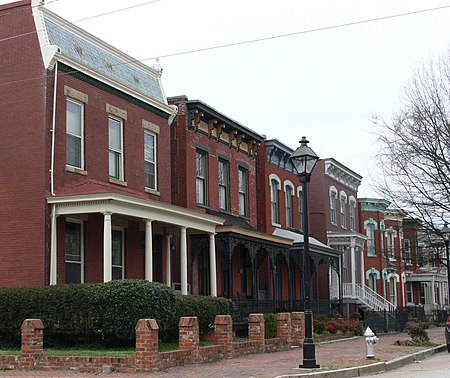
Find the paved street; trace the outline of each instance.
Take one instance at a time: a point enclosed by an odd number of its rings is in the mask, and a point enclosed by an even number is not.
[[[402,377],[415,378],[450,378],[450,354],[446,352],[443,352],[422,361],[402,367],[394,371],[384,373],[376,375],[377,377],[390,378],[398,378]]]

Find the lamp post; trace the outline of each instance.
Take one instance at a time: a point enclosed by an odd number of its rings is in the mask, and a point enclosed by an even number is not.
[[[303,217],[302,221],[303,225],[304,243],[303,263],[304,269],[303,279],[305,294],[304,292],[305,303],[304,307],[305,317],[305,335],[303,347],[303,364],[298,366],[301,368],[316,368],[321,367],[316,363],[315,350],[312,328],[313,324],[313,317],[311,307],[311,283],[310,260],[309,242],[308,219],[308,198],[307,185],[310,180],[311,174],[319,158],[310,147],[306,145],[310,142],[303,136],[299,143],[301,144],[294,153],[290,157],[291,161],[295,167],[301,183],[302,183],[303,204]]]
[[[447,304],[450,308],[450,269],[449,250],[450,232],[450,228],[449,228],[446,223],[445,225],[441,231],[441,233],[444,239],[446,252],[447,268],[447,285],[448,293]]]

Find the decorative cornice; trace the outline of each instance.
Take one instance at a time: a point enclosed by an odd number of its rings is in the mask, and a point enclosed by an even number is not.
[[[324,160],[325,174],[327,176],[357,192],[359,187],[361,183],[362,177],[348,168],[341,164],[334,159],[330,158]]]

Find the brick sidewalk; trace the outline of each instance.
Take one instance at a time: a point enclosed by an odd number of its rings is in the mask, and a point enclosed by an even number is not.
[[[281,375],[298,374],[306,371],[298,368],[302,358],[302,351],[300,347],[289,351],[245,356],[238,358],[223,360],[213,363],[198,365],[186,365],[152,373],[134,374],[122,374],[118,373],[102,374],[85,374],[74,371],[40,371],[0,371],[0,377],[96,377],[100,376],[130,378],[138,377],[173,378],[233,378],[242,377],[273,378]],[[393,345],[396,340],[409,340],[408,334],[400,333],[395,334],[381,335],[375,347],[375,360],[368,360],[365,356],[365,342],[363,336],[355,339],[316,345],[316,359],[321,366],[321,370],[325,370],[365,365],[376,362],[387,361],[429,348],[419,347],[406,347]],[[435,327],[428,330],[429,337],[434,343],[445,344],[444,327]]]

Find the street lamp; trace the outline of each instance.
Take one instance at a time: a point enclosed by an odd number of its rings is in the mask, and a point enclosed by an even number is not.
[[[307,185],[310,180],[311,174],[319,158],[310,147],[306,145],[310,142],[303,136],[299,143],[301,144],[294,153],[290,157],[291,161],[295,167],[301,183],[302,183],[303,213],[303,217],[302,221],[303,225],[304,243],[303,263],[304,269],[303,279],[305,294],[304,292],[305,304],[304,308],[305,318],[305,335],[303,347],[303,364],[298,367],[303,368],[317,368],[321,366],[316,363],[315,352],[315,347],[312,330],[313,322],[313,317],[311,307],[311,283],[310,260],[309,242],[308,219],[308,198]]]
[[[447,285],[448,293],[447,304],[450,308],[450,269],[449,250],[450,232],[450,228],[449,228],[446,223],[445,225],[441,231],[441,233],[444,239],[446,252],[447,268]]]

